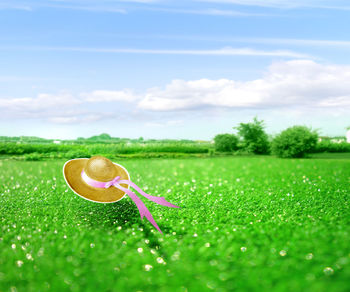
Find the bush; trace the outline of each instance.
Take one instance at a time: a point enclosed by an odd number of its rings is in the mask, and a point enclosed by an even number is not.
[[[230,152],[238,149],[238,139],[235,135],[231,134],[218,134],[220,135],[216,135],[214,139],[215,145],[215,150],[222,152]]]
[[[243,148],[248,152],[258,154],[268,154],[270,151],[270,144],[268,138],[268,136],[264,130],[265,126],[263,121],[259,121],[255,117],[252,123],[241,123],[234,129],[237,129],[239,135],[243,141]]]
[[[153,153],[185,153],[190,154],[199,153],[197,154],[207,153],[212,146],[208,143],[190,142],[172,141],[161,143],[156,141],[155,143],[139,143],[137,142],[126,145],[125,143],[114,143],[104,144],[99,141],[96,145],[91,142],[84,144],[19,144],[11,142],[0,142],[0,155],[21,155],[35,153],[45,154],[45,157],[50,157],[54,156],[59,158],[63,157],[70,158],[89,157],[93,155],[108,154],[116,155],[117,154]]]
[[[70,159],[81,158],[88,158],[92,156],[86,151],[80,150],[71,150],[73,151],[67,151],[69,152],[65,153],[64,157]]]
[[[24,160],[29,161],[39,161],[44,159],[43,155],[42,155],[38,153],[34,152],[35,153],[25,154],[24,155]]]
[[[293,126],[283,131],[273,139],[272,148],[273,153],[279,157],[286,158],[299,158],[303,157],[308,153],[312,152],[315,148],[317,143],[318,135],[316,132],[304,126]]]
[[[350,152],[350,143],[345,142],[337,143],[329,141],[322,141],[316,144],[315,152],[319,153],[320,152],[328,152],[339,153]]]

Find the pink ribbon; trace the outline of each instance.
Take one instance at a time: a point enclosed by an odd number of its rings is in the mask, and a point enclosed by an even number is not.
[[[84,182],[93,187],[100,188],[108,188],[113,186],[119,189],[128,194],[138,208],[141,218],[146,217],[153,226],[161,233],[163,232],[160,229],[149,211],[142,201],[135,193],[128,189],[121,186],[120,184],[127,184],[133,188],[143,196],[152,201],[158,204],[169,207],[178,208],[180,207],[166,201],[164,197],[158,197],[150,195],[146,193],[134,183],[128,180],[121,180],[119,175],[112,180],[107,182],[102,182],[94,180],[87,176],[83,169],[81,175]]]

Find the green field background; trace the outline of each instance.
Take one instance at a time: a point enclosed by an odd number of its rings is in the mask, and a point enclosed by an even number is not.
[[[64,160],[32,161],[0,160],[0,221],[0,291],[345,291],[349,291],[350,275],[350,215],[349,211],[350,179],[350,165],[348,159],[314,159],[286,160],[269,157],[224,157],[196,159],[131,159],[116,161],[127,168],[133,181],[150,194],[165,196],[168,201],[180,205],[180,209],[167,208],[144,200],[164,234],[159,234],[145,218],[142,222],[136,207],[128,197],[114,204],[98,204],[83,199],[72,192],[65,183],[62,173]]]

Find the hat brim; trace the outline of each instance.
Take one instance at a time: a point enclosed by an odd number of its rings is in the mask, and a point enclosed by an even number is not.
[[[120,200],[125,196],[125,192],[122,191],[112,186],[108,188],[96,188],[89,185],[84,182],[81,176],[82,171],[84,168],[89,158],[80,158],[78,159],[73,159],[66,162],[63,167],[63,174],[66,181],[68,185],[74,193],[87,200],[100,203],[111,203],[116,202]],[[118,174],[116,174],[122,178],[120,179],[130,180],[130,176],[126,169],[122,166],[116,163],[114,163]],[[125,188],[129,188],[129,186],[125,184],[119,184]]]

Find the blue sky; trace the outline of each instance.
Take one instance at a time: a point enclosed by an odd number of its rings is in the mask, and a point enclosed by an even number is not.
[[[212,139],[217,133],[229,132],[240,122],[250,121],[255,116],[264,119],[269,133],[275,134],[291,125],[302,124],[320,130],[320,135],[345,135],[345,127],[350,126],[350,41],[349,37],[350,17],[350,4],[345,1],[232,0],[180,1],[163,0],[115,1],[62,0],[52,1],[0,0],[0,115],[1,135],[33,135],[51,138],[66,138],[85,137],[104,132],[121,137]]]

